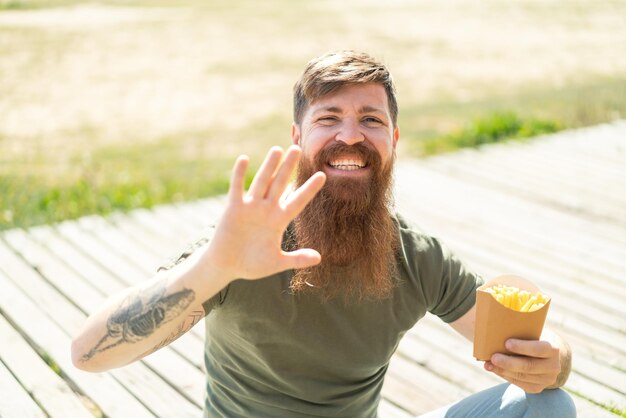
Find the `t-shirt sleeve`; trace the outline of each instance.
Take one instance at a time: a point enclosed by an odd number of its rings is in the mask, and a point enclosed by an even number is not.
[[[455,254],[454,254],[436,238],[430,238],[431,244],[428,267],[424,267],[431,271],[425,272],[428,277],[425,292],[428,302],[428,311],[437,316],[447,323],[457,320],[474,306],[476,299],[476,290],[483,282],[482,277],[468,269]]]
[[[191,244],[187,245],[184,249],[171,258],[157,269],[158,272],[168,270],[183,262],[196,251],[209,243],[214,231],[214,226],[210,226],[202,231],[197,239],[193,240]],[[202,304],[206,316],[217,306],[222,304],[225,300],[228,289],[228,286],[222,290]]]

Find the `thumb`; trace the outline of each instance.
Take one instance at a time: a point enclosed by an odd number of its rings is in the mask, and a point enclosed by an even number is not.
[[[297,269],[304,268],[316,265],[321,262],[321,255],[315,250],[306,248],[308,249],[301,249],[290,252],[283,252],[283,261],[285,269]]]

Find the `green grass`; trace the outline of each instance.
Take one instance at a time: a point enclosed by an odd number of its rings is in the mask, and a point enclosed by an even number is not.
[[[493,114],[483,118],[476,119],[465,129],[423,141],[422,145],[423,155],[429,155],[469,147],[477,147],[481,145],[500,142],[515,139],[525,139],[539,135],[556,132],[559,128],[559,123],[544,120],[532,119],[522,119],[512,111]]]
[[[80,0],[0,0],[0,10],[27,10],[47,8],[54,7],[66,6],[74,4],[80,3]]]
[[[61,375],[62,372],[60,367],[56,361],[47,353],[42,351],[41,356],[41,357],[48,366],[55,374],[60,375]]]
[[[223,193],[228,189],[231,161],[217,159],[207,160],[187,155],[173,141],[166,140],[150,145],[119,146],[104,148],[94,153],[85,161],[75,160],[71,162],[75,174],[71,176],[50,177],[41,168],[46,166],[42,155],[30,164],[36,167],[31,175],[5,174],[0,175],[0,207],[5,208],[0,214],[0,229],[23,227],[75,218],[87,214],[106,214],[116,210],[124,211],[141,207],[149,207],[162,203],[186,200]]]
[[[559,89],[528,89],[505,96],[497,95],[474,101],[461,103],[449,99],[423,105],[411,105],[401,108],[399,122],[402,140],[409,155],[421,156],[450,151],[467,146],[476,146],[486,143],[500,142],[514,138],[520,139],[564,129],[569,129],[593,125],[626,117],[626,79],[614,78],[594,80],[584,84],[572,85]]]

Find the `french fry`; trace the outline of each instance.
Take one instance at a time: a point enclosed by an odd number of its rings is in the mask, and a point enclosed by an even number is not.
[[[491,294],[499,303],[508,308],[521,312],[532,312],[542,308],[547,302],[549,298],[545,294],[538,292],[534,295],[527,291],[513,286],[506,286],[500,284],[485,289],[485,291]]]

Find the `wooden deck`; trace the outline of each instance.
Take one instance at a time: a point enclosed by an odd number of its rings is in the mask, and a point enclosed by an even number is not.
[[[580,417],[600,418],[617,416],[589,401],[626,408],[626,165],[626,122],[567,132],[529,142],[499,145],[421,160],[399,160],[396,176],[396,200],[400,211],[453,248],[471,266],[487,277],[510,272],[532,279],[554,298],[547,321],[569,339],[574,351],[574,370],[567,386],[576,399]],[[108,417],[201,417],[204,385],[202,358],[203,324],[167,348],[135,364],[108,373],[90,374],[75,370],[70,361],[70,339],[91,311],[112,293],[152,275],[156,267],[194,238],[200,228],[218,218],[223,200],[216,198],[105,217],[88,217],[72,222],[4,232],[0,238],[0,416],[4,418],[45,417],[89,417],[101,414]],[[421,413],[500,382],[471,357],[471,345],[433,317],[425,318],[405,337],[392,361],[384,388],[380,417],[403,418]]]

